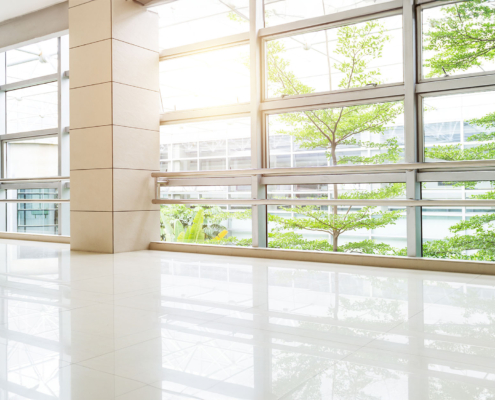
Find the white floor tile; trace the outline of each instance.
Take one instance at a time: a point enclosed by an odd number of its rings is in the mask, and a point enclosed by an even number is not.
[[[8,255],[0,261],[0,361],[0,395],[7,399],[94,400],[237,400],[314,399],[337,400],[351,399],[396,400],[488,400],[495,397],[495,277],[346,266],[338,265],[147,251],[114,255],[70,252],[68,246],[0,240],[0,251]]]

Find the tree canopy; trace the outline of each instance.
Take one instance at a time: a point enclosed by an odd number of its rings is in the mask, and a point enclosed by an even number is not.
[[[429,77],[462,72],[474,67],[478,68],[480,72],[483,71],[483,63],[495,61],[495,5],[493,1],[481,0],[471,0],[443,6],[440,18],[431,18],[430,23],[431,27],[424,33],[424,50],[433,52],[433,55],[424,61],[424,65],[430,69]]]

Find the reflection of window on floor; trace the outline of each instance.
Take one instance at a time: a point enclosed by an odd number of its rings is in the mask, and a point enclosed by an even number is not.
[[[36,203],[18,203],[17,208],[17,232],[46,234],[58,234],[58,204]],[[53,199],[57,198],[57,189],[22,189],[17,191],[17,199]]]

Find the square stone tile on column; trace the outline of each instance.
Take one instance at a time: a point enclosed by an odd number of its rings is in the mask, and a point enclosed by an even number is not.
[[[71,211],[71,250],[98,252],[105,253],[114,253],[113,240],[113,212],[87,212]]]
[[[113,164],[114,168],[124,168],[159,171],[160,155],[159,149],[160,145],[160,132],[133,128],[117,126],[113,126]]]
[[[69,44],[70,48],[85,45],[107,39],[110,39],[112,35],[112,21],[111,0],[96,0],[81,4],[76,7],[69,7]]]
[[[112,51],[113,81],[115,82],[150,90],[157,92],[159,91],[159,53],[134,45],[114,39],[112,42]]]
[[[113,129],[111,125],[106,126],[80,129],[76,129],[71,132],[71,143],[70,150],[71,170],[106,169],[112,169],[113,165]]]
[[[70,90],[70,116],[71,130],[76,129],[93,127],[111,125],[113,120],[112,107],[112,82],[77,88]]]
[[[152,171],[146,170],[120,169],[113,169],[113,180],[114,192],[113,209],[115,212],[124,211],[159,211],[159,205],[152,204],[155,194],[154,179],[151,178]]]
[[[160,211],[131,211],[127,212],[114,212],[114,252],[116,253],[148,249],[150,242],[159,240],[160,236]]]
[[[91,169],[89,170],[71,170],[71,210],[76,211],[102,211],[113,212],[113,169]]]
[[[144,129],[158,131],[160,124],[159,101],[159,92],[158,92],[118,83],[113,83],[113,124],[126,127]]]
[[[143,13],[143,6],[136,2],[123,0],[112,0],[112,34],[113,38],[159,53],[159,17],[157,13],[149,11]]]
[[[70,49],[70,89],[74,88],[110,82],[112,79],[112,40],[109,39],[81,46]]]

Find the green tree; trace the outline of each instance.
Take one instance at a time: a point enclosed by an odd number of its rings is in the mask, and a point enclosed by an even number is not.
[[[473,67],[478,67],[483,72],[483,63],[494,61],[495,57],[495,6],[493,1],[481,0],[469,0],[462,2],[456,3],[442,7],[442,14],[441,18],[430,19],[430,29],[424,33],[424,50],[434,52],[433,56],[425,60],[424,65],[430,68],[429,77],[436,76],[442,76],[446,74],[466,71]]]
[[[376,138],[384,134],[387,126],[395,121],[403,112],[402,102],[384,102],[386,103],[352,106],[282,114],[278,116],[279,121],[289,129],[280,129],[275,134],[290,135],[302,149],[317,149],[324,148],[331,165],[354,164],[377,164],[398,162],[401,158],[401,151],[396,137],[379,142],[362,140],[361,135],[368,132]],[[348,208],[339,214],[339,207],[332,205],[330,213],[318,206],[300,206],[291,208],[283,207],[284,211],[297,213],[299,218],[291,218],[270,214],[269,220],[278,226],[270,233],[272,246],[288,247],[289,241],[296,245],[321,250],[330,250],[326,241],[309,241],[294,233],[294,230],[316,231],[330,234],[332,238],[331,250],[371,253],[381,253],[391,251],[390,247],[377,244],[369,240],[344,246],[339,246],[339,237],[344,233],[361,229],[376,229],[395,223],[402,216],[400,211],[381,210],[376,207]],[[339,28],[337,32],[337,44],[333,54],[343,60],[331,62],[328,52],[329,78],[333,67],[343,77],[338,84],[339,89],[347,89],[382,83],[380,68],[370,68],[371,62],[382,57],[384,46],[390,39],[383,25],[375,20],[364,23]],[[274,94],[281,97],[314,93],[315,89],[301,82],[290,69],[290,62],[283,57],[286,50],[283,44],[277,40],[267,44],[267,78]],[[348,191],[340,194],[338,184],[334,184],[333,189],[333,199],[385,199],[400,196],[404,190],[403,184],[393,184],[369,191]],[[338,148],[348,146],[378,150],[372,156],[343,156],[338,154]]]

